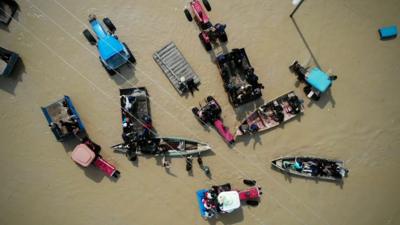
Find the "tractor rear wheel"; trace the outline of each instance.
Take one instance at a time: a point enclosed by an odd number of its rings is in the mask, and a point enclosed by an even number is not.
[[[184,13],[188,21],[191,22],[193,19],[191,14],[187,8],[186,10],[185,8]]]
[[[113,34],[116,30],[116,28],[112,22],[108,17],[107,17],[103,19],[103,22],[106,26],[110,32],[111,33]]]
[[[127,49],[129,56],[129,60],[128,58],[129,62],[131,62],[132,64],[136,63],[136,60],[134,56],[131,52],[130,50],[125,43],[123,43],[124,47]]]
[[[96,40],[93,36],[88,29],[85,29],[83,32],[83,34],[88,41],[91,45],[96,45],[97,41]]]
[[[223,33],[219,36],[219,40],[223,43],[227,42],[228,40],[227,34],[225,32]]]
[[[211,11],[211,6],[209,2],[207,1],[209,0],[202,0],[203,4],[205,7],[207,11]]]
[[[116,75],[114,74],[116,73],[115,70],[111,69],[108,69],[108,68],[101,59],[99,56],[99,58],[101,63],[104,68],[110,76]]]

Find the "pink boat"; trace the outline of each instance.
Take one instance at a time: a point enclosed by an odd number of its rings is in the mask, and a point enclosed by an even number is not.
[[[91,145],[82,144],[80,144],[76,146],[71,155],[72,160],[76,162],[78,164],[84,167],[87,167],[92,164],[99,169],[104,172],[107,176],[117,178],[119,177],[120,173],[116,168],[116,167],[109,163],[105,160],[98,154],[97,154],[90,148],[88,147]]]
[[[220,116],[220,115],[222,111],[219,104],[218,103],[212,96],[208,96],[206,100],[206,105],[202,106],[200,104],[200,108],[195,107],[191,109],[193,113],[202,123],[207,124],[213,125],[221,136],[222,136],[227,143],[232,144],[234,143],[234,137],[227,127],[225,127]]]

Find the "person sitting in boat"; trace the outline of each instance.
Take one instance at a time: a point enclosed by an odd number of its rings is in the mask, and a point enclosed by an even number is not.
[[[135,103],[136,99],[134,96],[131,96],[121,95],[121,105],[125,108],[123,109],[127,110],[125,111],[130,113],[134,103]]]
[[[68,133],[70,133],[76,135],[78,134],[80,130],[79,125],[79,123],[75,120],[68,121],[60,120],[61,127],[65,127]]]
[[[297,171],[300,172],[302,171],[303,167],[303,163],[296,160],[295,161],[293,165],[292,164],[292,169]]]
[[[150,116],[149,115],[145,115],[143,116],[143,120],[144,124],[143,122],[143,127],[151,130],[153,128],[152,124],[152,120]]]
[[[250,133],[256,133],[259,129],[258,125],[254,123],[255,124],[251,124],[248,129]]]
[[[299,100],[297,96],[293,96],[289,98],[287,102],[290,107],[290,110],[288,110],[288,113],[297,114],[301,112],[301,106],[302,102]]]

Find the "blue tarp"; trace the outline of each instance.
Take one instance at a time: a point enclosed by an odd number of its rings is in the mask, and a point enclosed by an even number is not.
[[[307,77],[306,75],[306,80],[312,87],[316,89],[322,93],[324,92],[331,86],[332,82],[329,78],[328,74],[327,74],[319,69],[318,68],[314,68],[312,69],[311,69],[308,75]]]
[[[379,29],[380,38],[382,39],[386,39],[393,38],[397,36],[397,28],[394,24],[393,26],[383,27]]]
[[[204,199],[205,195],[208,191],[207,189],[201,189],[196,192],[197,199],[200,211],[201,216],[206,217],[207,217],[206,214],[206,209],[203,204],[202,199]]]

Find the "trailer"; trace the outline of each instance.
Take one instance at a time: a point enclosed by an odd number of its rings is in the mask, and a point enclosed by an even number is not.
[[[197,87],[200,83],[200,77],[195,73],[190,65],[177,47],[174,42],[171,42],[165,46],[161,49],[153,54],[153,57],[155,61],[160,67],[164,73],[181,96],[189,91],[193,92],[193,89],[197,89]]]

